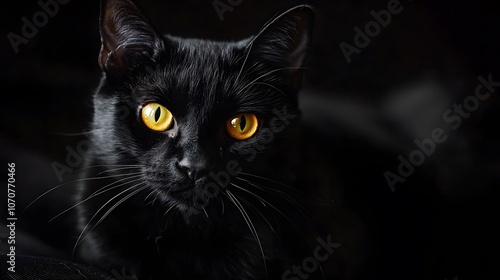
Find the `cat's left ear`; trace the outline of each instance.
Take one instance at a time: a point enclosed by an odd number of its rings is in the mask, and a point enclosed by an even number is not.
[[[278,16],[264,26],[251,43],[252,52],[257,59],[263,59],[267,62],[272,64],[276,67],[287,68],[287,73],[294,74],[300,71],[309,47],[311,43],[312,33],[314,22],[314,11],[312,7],[308,5],[300,5],[289,10]]]
[[[102,44],[99,57],[99,63],[102,69],[108,74],[119,74],[133,68],[138,65],[142,65],[145,60],[153,60],[157,57],[159,52],[164,49],[164,42],[151,26],[142,13],[132,1],[128,0],[101,0],[101,7],[100,30]]]

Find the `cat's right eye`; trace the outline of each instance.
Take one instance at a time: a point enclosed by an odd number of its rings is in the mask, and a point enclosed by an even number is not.
[[[141,111],[141,116],[142,120],[146,126],[150,129],[154,131],[161,132],[165,131],[172,127],[174,120],[172,113],[168,109],[162,105],[158,103],[149,103],[143,107]]]

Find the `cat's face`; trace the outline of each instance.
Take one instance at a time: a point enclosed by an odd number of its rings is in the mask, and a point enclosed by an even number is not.
[[[270,163],[283,143],[289,124],[296,120],[298,113],[296,94],[300,87],[300,70],[309,40],[312,17],[311,8],[303,6],[290,10],[262,29],[258,35],[249,39],[231,43],[158,36],[131,1],[103,1],[101,20],[102,47],[99,59],[104,75],[101,85],[95,97],[94,138],[97,156],[107,165],[129,165],[140,166],[141,183],[157,197],[167,204],[186,209],[193,207],[194,199],[222,172],[234,176],[233,172],[269,172]]]

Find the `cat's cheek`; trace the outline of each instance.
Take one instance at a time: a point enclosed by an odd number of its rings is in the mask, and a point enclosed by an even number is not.
[[[254,147],[250,147],[248,148],[244,148],[239,150],[238,153],[240,155],[244,157],[244,158],[247,162],[251,162],[254,161],[257,155],[257,151]]]
[[[267,146],[271,143],[272,143],[275,138],[275,132],[271,129],[267,128],[263,128],[259,133],[258,138],[255,140],[253,142],[249,147],[239,149],[238,152],[239,155],[244,157],[244,158],[247,162],[251,162],[255,160],[257,156],[258,152],[265,150]]]
[[[260,137],[257,142],[259,143],[257,144],[261,144],[265,146],[271,143],[272,143],[275,138],[275,133],[278,133],[274,131],[271,129],[265,128],[261,130]],[[266,148],[264,147],[259,147],[258,150],[262,150]]]

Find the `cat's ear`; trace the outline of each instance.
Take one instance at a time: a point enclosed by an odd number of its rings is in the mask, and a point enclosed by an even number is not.
[[[252,53],[254,53],[256,58],[261,58],[279,67],[288,68],[288,73],[297,73],[303,63],[309,46],[310,46],[314,21],[314,11],[312,7],[308,5],[301,5],[295,7],[276,17],[264,26],[254,39],[251,42]]]
[[[101,0],[100,31],[102,44],[99,56],[99,63],[102,69],[107,73],[119,73],[133,68],[145,60],[154,60],[160,51],[164,49],[164,42],[157,34],[137,7],[131,0]]]

